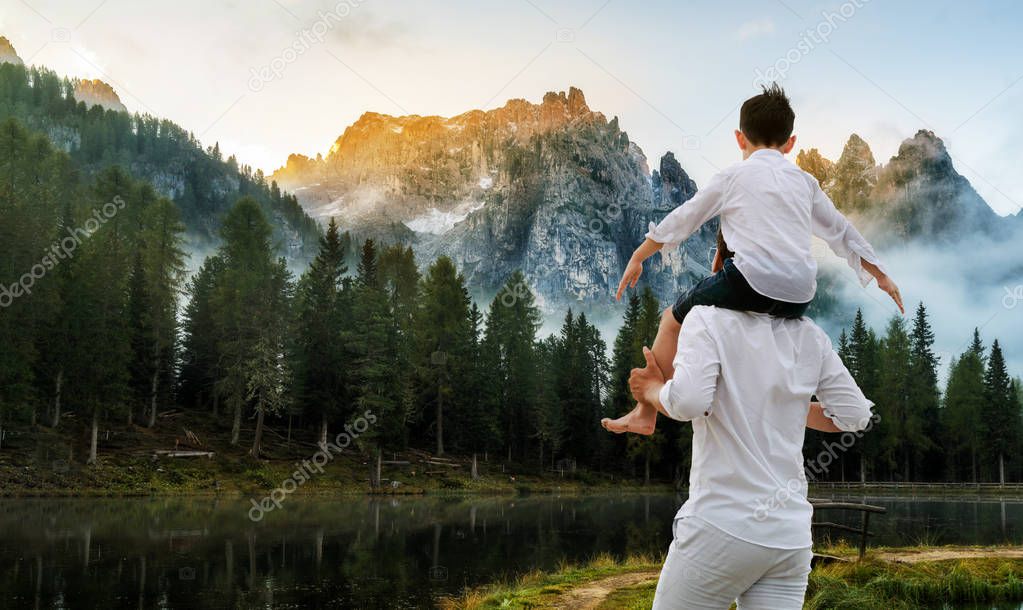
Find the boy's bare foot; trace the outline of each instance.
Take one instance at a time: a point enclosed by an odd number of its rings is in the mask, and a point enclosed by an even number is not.
[[[657,414],[657,410],[651,405],[639,402],[633,410],[624,416],[616,419],[603,418],[600,423],[606,430],[618,434],[628,432],[643,435],[651,435],[655,432]]]

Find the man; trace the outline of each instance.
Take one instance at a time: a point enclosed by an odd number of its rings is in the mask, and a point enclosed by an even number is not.
[[[734,600],[741,609],[795,610],[802,607],[810,568],[812,508],[807,500],[802,451],[805,426],[828,432],[864,430],[871,422],[871,402],[864,397],[823,331],[807,318],[790,319],[697,305],[684,320],[674,362],[674,377],[666,381],[650,350],[645,348],[646,368],[633,370],[629,383],[634,395],[648,401],[667,417],[692,423],[694,432],[689,497],[674,520],[674,538],[660,576],[653,607],[657,609],[727,609]],[[815,394],[822,403],[809,404]]]

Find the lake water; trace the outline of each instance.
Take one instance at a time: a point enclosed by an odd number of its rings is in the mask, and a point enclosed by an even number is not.
[[[257,523],[249,520],[247,500],[206,498],[133,499],[2,499],[0,507],[0,606],[15,608],[349,608],[429,608],[439,596],[456,593],[464,587],[532,570],[555,568],[562,560],[581,561],[603,551],[620,557],[635,552],[661,553],[668,548],[671,518],[683,498],[672,495],[619,495],[615,496],[567,496],[415,498],[293,498]],[[871,520],[877,545],[1023,543],[1023,500],[938,499],[832,496],[887,506],[889,514]],[[829,513],[825,519],[857,526],[859,514]]]

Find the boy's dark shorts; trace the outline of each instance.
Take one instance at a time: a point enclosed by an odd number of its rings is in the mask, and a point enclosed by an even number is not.
[[[735,266],[731,258],[724,261],[722,270],[700,281],[679,297],[672,309],[675,319],[681,324],[686,316],[693,307],[698,305],[713,306],[734,310],[764,313],[779,317],[790,318],[798,318],[804,315],[810,303],[793,303],[776,300],[762,295],[754,290]]]

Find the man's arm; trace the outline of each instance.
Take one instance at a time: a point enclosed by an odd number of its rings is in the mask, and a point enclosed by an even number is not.
[[[646,402],[655,406],[660,413],[679,421],[687,421],[709,415],[720,373],[720,361],[716,345],[712,339],[701,311],[693,310],[686,317],[679,335],[679,350],[673,362],[674,375],[671,380],[665,381],[650,349],[644,348],[646,367],[642,369],[634,369],[630,378],[630,387],[636,395],[643,396]]]
[[[822,346],[824,352],[819,382],[816,394],[820,401],[822,416],[830,420],[837,429],[832,431],[854,432],[866,429],[870,424],[873,416],[871,409],[873,403],[865,397],[838,355],[834,350],[829,339],[824,337],[826,345]]]
[[[626,288],[635,287],[642,273],[643,262],[666,245],[675,247],[690,236],[706,222],[721,212],[728,178],[720,173],[712,178],[708,184],[691,198],[674,209],[657,225],[650,228],[643,243],[636,249],[626,267],[616,293],[616,299],[620,300]]]
[[[831,433],[841,432],[842,430],[835,425],[833,421],[824,414],[822,406],[819,402],[811,402],[809,411],[807,417],[806,427],[820,432]]]
[[[866,287],[872,278],[876,280],[879,288],[888,293],[904,314],[904,309],[901,296],[897,287],[885,271],[871,245],[836,207],[829,197],[825,194],[816,180],[811,180],[814,191],[812,206],[812,222],[813,234],[824,240],[836,255],[846,260],[857,274],[862,285]]]

